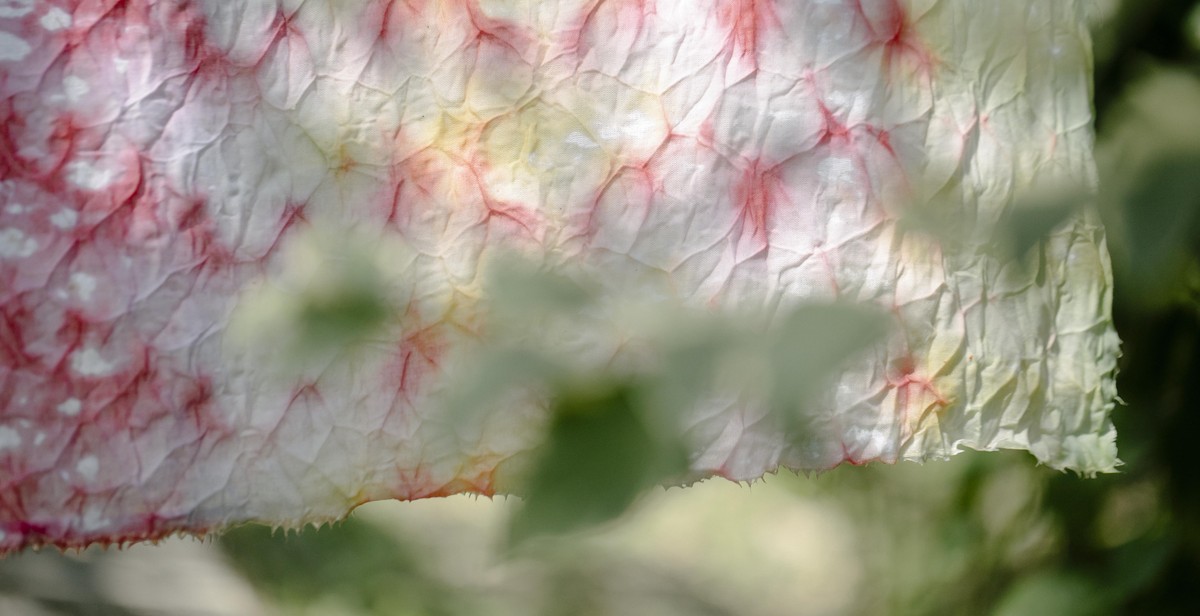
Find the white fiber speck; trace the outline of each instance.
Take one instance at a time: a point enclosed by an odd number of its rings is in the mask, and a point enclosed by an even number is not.
[[[77,102],[90,91],[90,87],[87,81],[77,76],[72,75],[67,77],[63,81],[63,85],[64,91],[68,99],[72,102]]]
[[[81,299],[85,301],[90,300],[97,286],[97,281],[95,277],[82,272],[75,272],[70,276],[69,288]]]
[[[93,455],[89,455],[80,459],[76,465],[76,471],[85,479],[89,481],[95,479],[99,469],[98,459]]]
[[[68,208],[63,208],[50,217],[50,222],[55,226],[61,229],[69,229],[74,227],[79,216],[75,210]]]
[[[57,7],[52,7],[40,18],[39,22],[42,27],[49,31],[57,31],[71,26],[73,22],[72,15]]]
[[[24,232],[19,229],[13,228],[0,229],[0,258],[25,258],[30,256],[37,250],[38,246],[37,241],[33,238],[27,237]]]
[[[102,516],[101,512],[95,508],[89,508],[83,513],[82,526],[83,532],[92,532],[103,528],[109,525],[110,521]]]
[[[79,187],[89,190],[97,191],[106,188],[114,179],[114,171],[107,169],[100,169],[85,161],[76,161],[66,166],[69,181]]]
[[[22,438],[18,432],[6,426],[0,426],[0,450],[21,446]]]
[[[33,5],[35,0],[0,0],[0,17],[7,18],[21,17],[29,13],[33,10]]]
[[[93,347],[73,352],[71,360],[72,368],[81,375],[86,376],[104,376],[110,373],[113,367],[111,363],[106,361]]]
[[[68,416],[74,416],[78,415],[82,408],[82,404],[80,400],[76,398],[71,398],[61,403],[57,407],[57,411],[62,414]]]
[[[581,131],[573,131],[568,134],[565,141],[569,144],[586,149],[594,149],[600,146]]]
[[[32,50],[31,46],[23,39],[16,36],[8,32],[0,31],[0,61],[19,61],[25,58]]]

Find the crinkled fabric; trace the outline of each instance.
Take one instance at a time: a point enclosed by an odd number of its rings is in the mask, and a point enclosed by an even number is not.
[[[1094,474],[1117,465],[1111,410],[1118,343],[1110,319],[1111,276],[1101,227],[1080,215],[1041,244],[1033,272],[1006,264],[984,245],[949,248],[906,231],[899,219],[915,197],[935,195],[965,221],[997,221],[1022,190],[1051,175],[1093,185],[1089,41],[1082,2],[1066,0],[553,0],[2,0],[0,15],[0,553],[36,544],[75,546],[205,532],[250,519],[286,526],[335,519],[366,500],[496,492],[498,467],[536,444],[537,409],[500,416],[448,439],[438,398],[456,346],[478,333],[483,269],[503,251],[594,267],[634,290],[642,283],[698,306],[779,307],[828,297],[875,303],[895,317],[888,343],[840,375],[811,439],[786,441],[755,413],[729,401],[707,400],[691,422],[694,473],[746,480],[778,468],[825,469],[842,462],[940,459],[964,449],[1026,448],[1047,466]],[[288,303],[360,256],[378,272],[394,309],[363,352],[287,369],[276,345],[299,321]]]

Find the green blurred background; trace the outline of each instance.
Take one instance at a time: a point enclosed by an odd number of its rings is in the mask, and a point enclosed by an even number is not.
[[[748,488],[720,481],[652,493],[616,524],[585,536],[549,541],[511,554],[502,549],[506,524],[516,502],[459,497],[419,503],[375,503],[360,508],[346,523],[288,535],[260,527],[238,528],[213,544],[177,539],[160,546],[62,555],[47,552],[0,560],[0,614],[1025,614],[1200,614],[1200,607],[1200,255],[1200,2],[1176,0],[1094,0],[1095,94],[1101,186],[1098,204],[1107,225],[1116,274],[1115,320],[1124,345],[1118,389],[1125,404],[1115,411],[1122,473],[1086,479],[1041,468],[1025,453],[964,454],[945,464],[844,467],[817,477],[773,476]]]

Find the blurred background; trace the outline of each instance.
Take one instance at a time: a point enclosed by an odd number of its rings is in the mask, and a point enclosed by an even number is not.
[[[455,497],[417,503],[368,503],[339,525],[284,534],[255,526],[238,528],[212,543],[181,539],[121,550],[26,554],[0,561],[0,614],[937,614],[1200,614],[1200,390],[1200,19],[1200,2],[1190,0],[1093,0],[1092,24],[1096,51],[1095,95],[1101,187],[1098,205],[1105,220],[1116,273],[1115,321],[1124,346],[1118,389],[1125,404],[1114,412],[1123,472],[1089,480],[1041,468],[1025,453],[963,454],[944,464],[844,467],[808,479],[782,473],[748,487],[712,480],[688,489],[655,490],[622,519],[596,532],[509,552],[502,547],[515,501]]]

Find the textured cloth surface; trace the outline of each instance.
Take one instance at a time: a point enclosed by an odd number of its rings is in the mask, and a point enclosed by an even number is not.
[[[789,443],[732,400],[707,400],[691,423],[694,473],[750,480],[776,468],[823,469],[845,462],[939,459],[963,449],[1028,448],[1044,465],[1094,474],[1117,464],[1111,410],[1118,342],[1109,315],[1111,273],[1100,226],[1082,215],[1043,242],[1029,271],[1004,263],[990,246],[966,241],[948,248],[899,224],[907,204],[931,198],[971,225],[999,221],[1022,191],[1049,177],[1093,184],[1089,41],[1080,3],[1064,0],[552,0],[1,0],[0,19],[0,552],[43,542],[71,546],[206,531],[248,519],[283,525],[334,519],[365,500],[496,492],[496,467],[534,444],[537,409],[498,413],[484,425],[449,430],[437,398],[456,346],[478,334],[483,269],[503,251],[591,267],[619,288],[668,293],[695,306],[777,309],[812,299],[838,298],[881,305],[895,320],[890,340],[839,376],[811,439]],[[306,316],[292,305],[325,289],[344,290],[358,260],[382,282],[389,311],[366,349],[296,365],[284,352]]]

